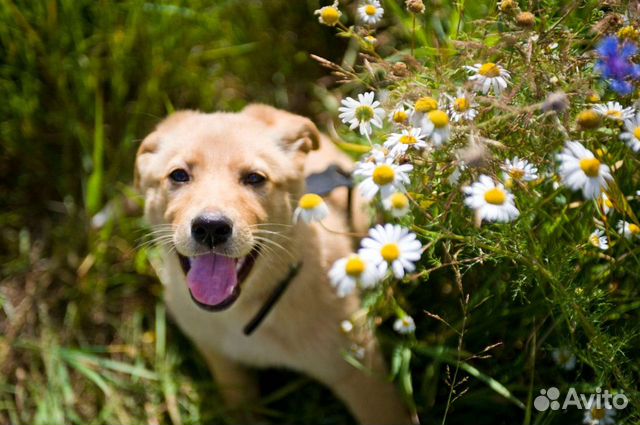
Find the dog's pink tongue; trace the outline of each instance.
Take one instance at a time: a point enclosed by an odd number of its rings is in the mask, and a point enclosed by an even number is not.
[[[207,254],[191,258],[191,264],[190,269],[187,275],[187,282],[190,290],[194,298],[201,303],[211,306],[217,305],[228,299],[232,294],[237,284],[236,263],[235,259],[220,255],[214,254]]]

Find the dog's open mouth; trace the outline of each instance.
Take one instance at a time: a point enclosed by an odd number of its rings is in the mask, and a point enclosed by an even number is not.
[[[240,286],[250,273],[260,252],[255,247],[248,255],[242,258],[233,258],[214,253],[210,253],[188,258],[179,254],[179,258],[182,268],[185,273],[190,294],[194,302],[200,307],[209,311],[219,311],[230,307],[240,294]]]

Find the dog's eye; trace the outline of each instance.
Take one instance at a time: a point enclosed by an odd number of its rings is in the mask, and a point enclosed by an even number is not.
[[[183,169],[176,169],[169,174],[169,177],[173,182],[178,183],[184,183],[189,181],[190,177],[188,173]]]
[[[263,175],[259,173],[255,172],[251,172],[249,173],[248,173],[242,177],[242,183],[246,185],[253,186],[258,186],[262,184],[266,181],[266,177]]]

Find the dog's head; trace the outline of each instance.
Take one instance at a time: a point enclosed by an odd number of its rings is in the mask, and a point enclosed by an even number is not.
[[[186,275],[191,296],[199,306],[212,310],[229,307],[239,295],[240,285],[251,272],[265,240],[291,222],[293,203],[300,196],[304,186],[304,160],[308,151],[319,148],[319,132],[311,120],[262,105],[253,105],[236,114],[224,113],[207,114],[191,111],[178,112],[165,119],[142,143],[137,153],[135,176],[136,185],[145,198],[145,214],[159,236],[174,246]]]

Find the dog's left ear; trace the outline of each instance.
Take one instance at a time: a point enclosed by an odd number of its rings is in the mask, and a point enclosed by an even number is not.
[[[242,114],[245,114],[266,124],[277,136],[285,149],[292,151],[300,151],[306,153],[312,150],[318,150],[320,141],[320,135],[319,131],[313,122],[307,118],[274,108],[268,105],[256,104],[252,104],[243,109]]]

